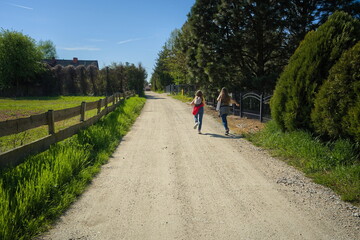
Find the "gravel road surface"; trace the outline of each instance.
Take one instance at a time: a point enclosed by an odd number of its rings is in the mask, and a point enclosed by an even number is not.
[[[85,192],[59,220],[51,230],[36,239],[82,240],[87,239],[157,239],[277,239],[292,240],[301,239],[318,240],[360,239],[360,212],[358,208],[342,201],[330,190],[314,183],[295,169],[272,157],[265,151],[252,145],[240,136],[235,135],[225,136],[221,124],[211,116],[205,115],[203,121],[203,134],[198,134],[193,128],[193,117],[189,106],[171,98],[164,94],[148,93],[148,100],[140,116],[109,161]]]

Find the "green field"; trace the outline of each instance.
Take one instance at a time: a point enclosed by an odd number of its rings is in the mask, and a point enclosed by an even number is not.
[[[26,98],[0,98],[0,121],[19,118],[24,117],[28,117],[31,115],[37,114],[45,112],[49,110],[57,110],[74,107],[80,105],[82,101],[91,102],[96,101],[100,99],[106,97],[100,96],[95,97],[83,96],[60,96],[58,97],[48,97]]]
[[[75,107],[80,105],[82,101],[89,102],[93,102],[106,97],[102,96],[93,97],[85,96],[60,96],[58,97],[49,97],[27,98],[0,98],[0,121],[2,121],[20,118],[28,117],[32,115],[39,114],[46,112],[49,110],[57,110]],[[48,135],[48,129],[46,125],[38,128],[32,129],[21,133],[3,137],[0,138],[0,153],[23,145]],[[62,129],[66,128],[79,122],[79,116],[62,121],[56,122],[55,127],[56,132]],[[97,109],[86,112],[86,118],[89,118],[97,114]]]

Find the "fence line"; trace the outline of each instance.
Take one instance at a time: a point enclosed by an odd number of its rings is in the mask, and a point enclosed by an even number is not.
[[[80,106],[55,111],[51,110],[45,113],[24,118],[0,122],[0,137],[18,133],[44,125],[48,125],[49,135],[28,144],[21,146],[0,154],[0,168],[8,167],[12,167],[20,164],[24,161],[26,156],[41,152],[47,149],[53,144],[68,138],[77,133],[81,129],[87,128],[95,123],[103,116],[115,110],[115,109],[122,101],[124,99],[133,95],[132,91],[124,94],[117,93],[110,97],[93,102],[88,103],[82,102]],[[54,123],[63,120],[74,117],[80,115],[80,123],[74,125],[55,133]],[[86,120],[85,119],[85,112],[93,109],[98,108],[97,115]],[[109,102],[113,102],[112,106],[108,107]],[[120,99],[122,94],[123,99]],[[102,110],[100,109],[106,107]]]
[[[269,117],[265,117],[264,110],[265,105],[269,105],[270,98],[272,97],[271,95],[265,96],[262,94],[258,94],[253,92],[249,92],[244,94],[240,92],[239,101],[240,105],[241,106],[237,107],[233,104],[232,109],[232,113],[241,117],[242,118],[245,116],[249,116],[253,118],[257,118],[260,122],[263,122],[264,120],[268,120],[272,119]],[[250,100],[254,99],[259,102],[259,108],[252,111],[244,108],[244,100],[247,100],[245,99],[250,99]],[[216,99],[214,98],[211,98],[207,99],[207,105],[216,106]]]

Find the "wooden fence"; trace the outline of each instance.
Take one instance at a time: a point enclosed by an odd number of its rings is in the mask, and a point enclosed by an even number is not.
[[[49,148],[53,144],[70,137],[75,134],[81,129],[87,128],[95,123],[103,116],[115,110],[116,107],[120,104],[122,100],[133,95],[131,91],[124,94],[118,93],[95,102],[82,102],[80,106],[71,108],[53,111],[53,109],[41,114],[30,116],[31,117],[17,119],[0,122],[0,137],[19,133],[31,129],[39,127],[44,125],[48,125],[48,129],[49,135],[35,141],[0,154],[0,168],[11,167],[18,165],[23,162],[26,156],[44,151]],[[65,129],[55,132],[55,122],[64,120],[81,115],[80,116],[79,123]],[[97,108],[97,115],[85,120],[85,115],[86,111],[92,110]],[[108,106],[111,102],[112,106]]]

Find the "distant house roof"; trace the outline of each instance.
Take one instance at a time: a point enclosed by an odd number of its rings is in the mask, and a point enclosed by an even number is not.
[[[95,67],[99,68],[97,60],[78,60],[78,58],[73,58],[72,60],[58,59],[44,59],[43,61],[49,65],[53,67],[57,65],[60,65],[64,67],[71,65],[75,67],[80,66],[78,65],[83,65],[86,67],[92,65],[97,66]]]

